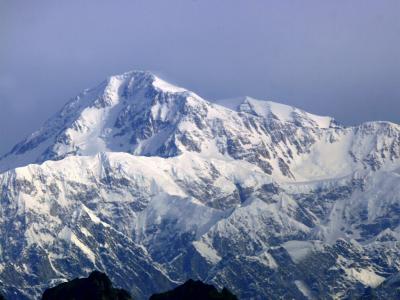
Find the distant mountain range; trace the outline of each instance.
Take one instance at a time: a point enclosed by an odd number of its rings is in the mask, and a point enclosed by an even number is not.
[[[151,294],[169,289],[192,278],[230,289],[242,299],[344,299],[349,296],[360,297],[372,289],[382,295],[392,290],[400,269],[400,126],[389,122],[369,122],[353,127],[341,126],[333,118],[317,116],[290,106],[248,97],[210,102],[190,91],[170,84],[148,72],[134,71],[109,78],[96,87],[86,90],[70,101],[38,130],[20,142],[0,158],[0,287],[9,299],[37,299],[46,288],[66,279],[82,276],[94,269],[105,271],[116,285],[129,291],[135,299],[147,299]]]

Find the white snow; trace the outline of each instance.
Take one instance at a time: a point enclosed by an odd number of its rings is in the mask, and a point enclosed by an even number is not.
[[[166,92],[174,93],[178,93],[187,91],[186,89],[173,85],[157,77],[155,77],[155,79],[152,84],[153,84],[153,86],[162,90]]]
[[[81,230],[81,231],[84,235],[88,237],[92,236],[92,235],[87,228],[82,227]]]
[[[90,218],[95,224],[99,224],[102,223],[104,224],[91,210],[86,207],[87,206],[82,205],[82,207],[86,213],[87,213]],[[106,225],[108,226],[107,223]]]
[[[253,258],[255,258],[263,264],[267,266],[268,268],[276,270],[279,267],[276,261],[271,254],[266,251],[263,251],[262,253],[255,257]]]
[[[303,293],[304,296],[311,300],[314,299],[316,299],[309,288],[303,281],[299,280],[295,280],[294,282],[299,290]]]
[[[328,128],[332,125],[333,118],[324,116],[320,116],[306,112],[297,108],[287,105],[271,101],[263,100],[258,100],[247,96],[243,97],[228,99],[224,99],[213,101],[217,104],[228,108],[237,111],[250,111],[255,114],[259,116],[263,117],[267,119],[271,118],[271,113],[280,120],[286,122],[294,123],[296,119],[296,115],[300,115],[309,122],[302,125],[308,126],[312,125],[321,128]],[[309,123],[311,120],[312,124]]]
[[[201,255],[208,261],[213,264],[217,264],[221,259],[216,250],[209,246],[205,243],[201,241],[194,241],[192,244]]]
[[[309,255],[316,249],[320,248],[321,246],[317,243],[319,242],[305,241],[299,241],[293,240],[283,243],[282,245],[288,252],[293,261],[293,262],[298,263],[300,262]]]
[[[95,254],[91,251],[89,247],[87,246],[77,238],[75,234],[72,233],[71,236],[70,241],[76,245],[93,263],[95,263],[96,259],[96,258]]]
[[[348,276],[362,283],[367,286],[376,287],[380,284],[385,280],[385,278],[376,274],[376,273],[371,270],[365,269],[345,268],[345,271]]]
[[[90,260],[94,263],[95,263],[96,257],[92,250],[81,241],[77,238],[77,237],[71,230],[71,229],[66,226],[59,232],[58,236],[60,239],[64,239],[65,241],[73,244],[81,250],[88,258]]]

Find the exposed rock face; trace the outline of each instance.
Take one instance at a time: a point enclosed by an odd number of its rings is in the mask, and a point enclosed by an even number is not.
[[[354,127],[339,126],[332,118],[316,116],[286,105],[246,98],[231,103],[226,107],[206,101],[194,93],[171,85],[146,72],[130,72],[109,79],[94,89],[87,90],[70,102],[38,131],[17,145],[0,160],[0,285],[8,300],[38,298],[46,288],[66,279],[86,275],[94,269],[107,273],[116,285],[129,291],[135,299],[146,299],[154,293],[167,290],[190,278],[228,288],[242,299],[294,298],[299,299],[340,299],[350,295],[361,296],[367,288],[381,286],[400,272],[400,125],[384,122],[370,122]]]

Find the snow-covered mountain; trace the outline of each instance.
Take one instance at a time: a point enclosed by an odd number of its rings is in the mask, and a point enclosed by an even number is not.
[[[347,175],[358,169],[368,169],[377,170],[399,159],[400,139],[400,129],[398,125],[386,122],[374,122],[348,128],[337,125],[333,118],[316,116],[295,108],[276,103],[245,98],[240,100],[234,99],[228,106],[236,102],[235,110],[211,103],[191,92],[171,85],[149,73],[135,71],[112,77],[95,88],[87,90],[72,100],[57,114],[44,124],[42,128],[18,144],[8,153],[0,159],[0,170],[6,170],[32,163],[41,163],[47,160],[59,160],[70,155],[94,155],[101,152],[127,152],[135,155],[169,157],[176,156],[186,152],[195,152],[204,157],[221,157],[237,160],[245,160],[258,166],[266,173],[283,179],[306,180],[326,178]]]
[[[89,273],[93,268],[105,271],[117,285],[130,290],[139,300],[191,278],[199,279],[230,288],[243,299],[287,298],[306,299],[330,299],[363,294],[366,287],[375,287],[400,271],[400,126],[389,122],[371,122],[352,127],[342,126],[329,117],[316,116],[296,108],[273,102],[256,100],[249,97],[210,102],[185,89],[174,86],[147,72],[135,71],[111,77],[95,88],[86,90],[69,102],[40,129],[16,145],[11,151],[0,158],[0,286],[10,299],[36,296],[54,282]]]

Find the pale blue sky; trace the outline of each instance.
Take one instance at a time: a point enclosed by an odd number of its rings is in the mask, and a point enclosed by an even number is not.
[[[161,0],[157,1],[113,0],[70,0],[66,1],[50,0],[0,0],[0,152],[4,152],[31,131],[37,128],[69,99],[85,88],[95,85],[107,76],[133,69],[144,69],[153,71],[177,84],[193,90],[207,99],[224,98],[245,95],[272,100],[297,106],[314,113],[333,116],[342,123],[353,124],[368,120],[390,120],[400,124],[400,0],[340,0],[330,1],[206,0]]]

